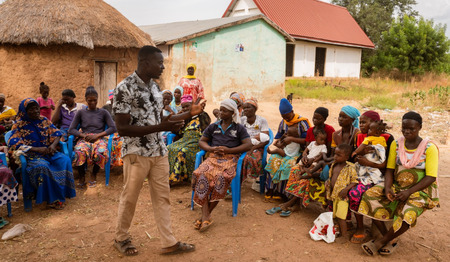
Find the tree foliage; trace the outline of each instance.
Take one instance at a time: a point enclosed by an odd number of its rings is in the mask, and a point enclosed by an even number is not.
[[[391,25],[390,29],[382,34],[376,54],[367,61],[367,66],[376,71],[382,69],[389,70],[397,69],[401,71],[416,74],[420,74],[431,71],[440,72],[446,71],[448,73],[450,58],[449,52],[450,48],[450,42],[445,34],[446,26],[440,24],[434,25],[433,21],[422,18],[418,19],[405,15],[402,19],[398,19]]]
[[[380,40],[383,32],[389,30],[390,27],[393,21],[396,16],[401,17],[405,15],[414,16],[418,13],[412,8],[416,4],[416,0],[332,0],[331,3],[345,7],[376,46],[378,46]]]

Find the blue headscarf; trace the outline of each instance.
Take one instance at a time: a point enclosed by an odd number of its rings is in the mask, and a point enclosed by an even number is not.
[[[280,100],[279,109],[281,115],[289,113],[293,111],[293,108],[289,101],[285,98],[283,98]]]
[[[14,150],[18,150],[22,146],[22,150],[26,152],[32,147],[46,147],[50,146],[53,142],[55,138],[63,135],[61,131],[54,126],[51,121],[44,117],[39,117],[39,119],[31,119],[28,115],[26,111],[27,106],[34,102],[38,106],[39,106],[38,102],[31,98],[26,98],[21,102],[19,107],[19,111],[17,115],[17,120],[13,126],[11,132],[11,136],[8,142],[8,146]]]
[[[348,105],[343,107],[342,107],[341,111],[343,112],[351,118],[354,119],[353,124],[354,127],[357,128],[359,127],[359,116],[361,115],[359,111],[354,107]]]

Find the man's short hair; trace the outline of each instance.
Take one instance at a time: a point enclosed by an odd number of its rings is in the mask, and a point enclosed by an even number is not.
[[[153,46],[144,46],[139,50],[138,57],[138,61],[142,61],[148,58],[148,56],[157,53],[161,53],[163,52],[159,49]]]

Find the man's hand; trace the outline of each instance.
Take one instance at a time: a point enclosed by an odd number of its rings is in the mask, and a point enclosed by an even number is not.
[[[199,98],[192,104],[190,111],[191,116],[194,116],[202,113],[206,105],[206,100]]]
[[[184,120],[172,121],[170,119],[173,114],[172,113],[168,116],[163,118],[160,124],[158,125],[160,126],[162,131],[166,131],[177,132],[184,126]]]

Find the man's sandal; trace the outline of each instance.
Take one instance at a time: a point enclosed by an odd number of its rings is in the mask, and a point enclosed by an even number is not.
[[[174,246],[166,248],[163,248],[161,254],[164,255],[173,255],[182,253],[186,253],[195,251],[195,245],[179,242],[177,242]]]
[[[134,245],[133,246],[130,239],[126,239],[128,240],[120,241],[114,240],[114,247],[121,253],[126,256],[133,256],[138,254],[138,251]]]

